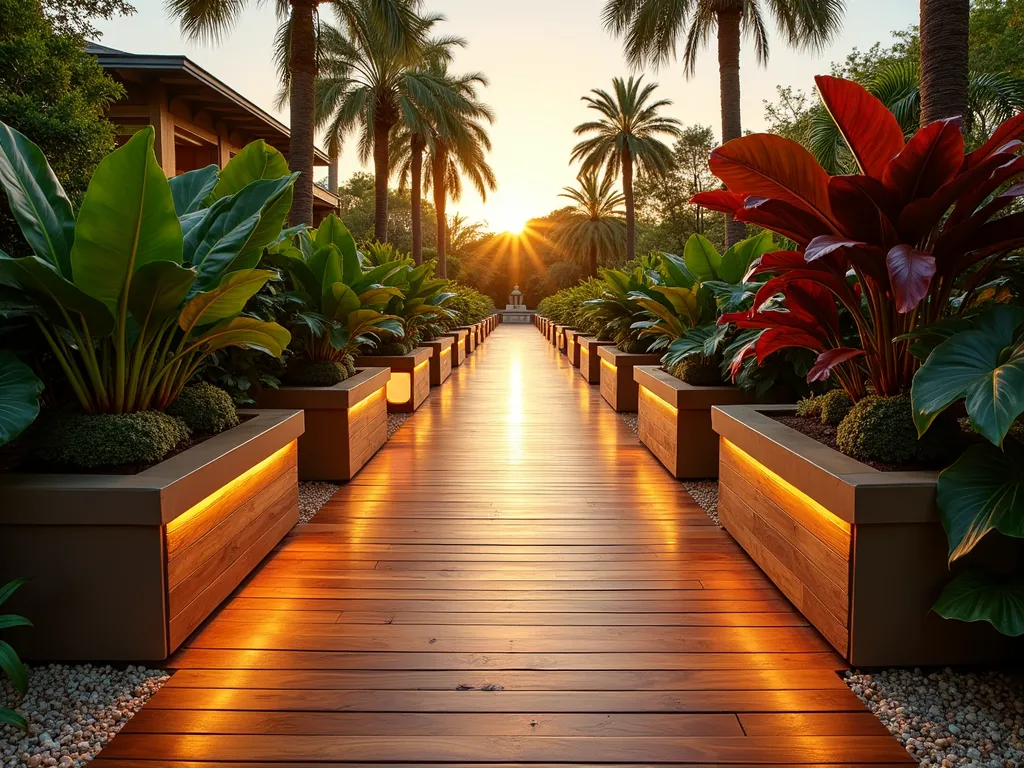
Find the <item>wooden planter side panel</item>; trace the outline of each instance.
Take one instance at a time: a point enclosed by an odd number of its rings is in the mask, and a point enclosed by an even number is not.
[[[431,386],[439,387],[451,376],[453,364],[452,358],[454,345],[449,342],[449,338],[425,342],[425,346],[433,348],[433,354],[430,359],[430,378]]]
[[[805,617],[845,656],[849,646],[849,586],[852,539],[849,526],[832,518],[817,505],[723,438],[720,450],[720,483],[719,516],[722,524]]]
[[[617,412],[627,412],[638,411],[639,403],[639,386],[635,380],[633,370],[636,365],[655,365],[659,363],[661,356],[656,354],[628,354],[620,352],[612,346],[598,348],[598,353],[601,358],[600,367],[600,388],[602,396]]]
[[[430,379],[429,364],[416,367],[412,375],[412,389],[413,393],[411,410],[415,411],[426,400],[430,393],[431,385]]]
[[[298,445],[293,442],[166,527],[169,631],[169,649],[172,653],[191,633],[240,583],[298,521],[297,465]]]

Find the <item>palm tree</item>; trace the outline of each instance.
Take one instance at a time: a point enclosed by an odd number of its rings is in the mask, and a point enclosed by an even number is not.
[[[969,103],[968,45],[970,10],[970,0],[920,0],[920,89],[921,97],[920,124],[924,125],[938,119],[966,115]]]
[[[970,145],[976,145],[988,138],[994,126],[1024,110],[1024,80],[1005,72],[973,74],[969,78],[967,108],[962,114],[964,120],[963,127]],[[879,99],[894,114],[906,137],[913,135],[922,123],[922,99],[917,62],[909,60],[900,60],[881,66],[864,84],[867,90]],[[808,147],[822,166],[832,175],[856,173],[856,166],[835,123],[824,106],[819,104],[812,109]]]
[[[436,97],[421,110],[403,115],[404,121],[401,129],[393,135],[391,152],[393,165],[400,179],[400,188],[411,187],[413,257],[416,264],[422,263],[422,235],[421,204],[423,185],[423,163],[424,155],[433,136],[445,131],[450,124],[457,125],[465,119],[493,120],[493,115],[489,108],[477,99],[476,87],[488,85],[487,77],[478,72],[460,76],[451,76],[443,62],[431,62],[424,70],[434,88]]]
[[[599,263],[616,264],[625,250],[626,238],[626,221],[622,206],[625,199],[623,194],[613,188],[614,177],[606,172],[600,180],[596,172],[580,174],[578,179],[579,187],[565,187],[560,196],[571,200],[574,205],[556,213],[552,241],[577,261],[587,263],[590,277],[596,277]]]
[[[717,34],[723,143],[742,136],[739,66],[741,41],[744,34],[752,38],[758,62],[764,66],[770,57],[765,15],[770,12],[788,44],[798,48],[820,49],[839,33],[845,9],[846,0],[665,0],[606,0],[603,15],[605,27],[623,38],[627,60],[635,67],[665,64],[676,56],[678,40],[686,39],[682,55],[686,77],[695,74],[698,53],[709,41],[713,33]],[[727,243],[736,242],[745,236],[744,224],[730,220],[727,227]]]
[[[630,77],[627,82],[618,77],[613,79],[614,96],[601,89],[592,89],[593,96],[582,97],[589,107],[601,114],[600,119],[578,125],[574,130],[577,135],[593,134],[579,142],[572,151],[571,161],[582,161],[581,174],[594,174],[604,165],[606,175],[613,177],[621,173],[626,216],[626,238],[627,260],[635,257],[636,220],[633,185],[635,164],[641,172],[664,176],[672,164],[672,149],[658,137],[681,138],[682,124],[673,118],[659,116],[658,111],[672,103],[668,100],[649,101],[658,84],[641,85],[643,78]]]
[[[394,46],[388,28],[380,24],[374,5],[378,0],[347,0],[353,5],[352,12],[339,14],[344,30],[321,23],[320,37],[320,72],[316,82],[316,125],[326,128],[327,149],[332,156],[339,155],[348,133],[358,132],[359,159],[365,163],[372,155],[375,175],[375,204],[374,237],[382,242],[387,239],[388,182],[391,170],[389,141],[394,127],[413,120],[411,116],[443,111],[439,100],[444,87],[426,64],[450,61],[453,48],[464,45],[466,41],[456,37],[426,38],[432,27],[445,17],[435,14],[415,18],[414,31],[422,43],[412,51]]]
[[[291,216],[291,224],[312,224],[314,168],[315,110],[314,93],[318,62],[316,24],[320,0],[276,0],[277,15],[287,26],[287,53],[283,63],[287,75],[288,101],[290,105],[290,140],[288,157],[290,167],[301,174],[295,184]],[[340,15],[351,15],[361,11],[363,6],[386,35],[390,46],[411,56],[415,54],[421,44],[420,26],[415,11],[419,0],[331,0]],[[218,0],[167,0],[168,11],[179,20],[182,33],[190,40],[219,41],[230,31],[248,5],[244,0],[225,2]]]

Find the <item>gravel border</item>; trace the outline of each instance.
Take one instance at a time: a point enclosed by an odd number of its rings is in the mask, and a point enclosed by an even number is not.
[[[927,671],[896,668],[867,673],[856,671],[846,673],[844,681],[922,766],[938,766],[942,768],[1018,768],[1024,764],[1024,673],[955,671],[948,669]]]
[[[339,484],[317,481],[304,481],[299,483],[299,524],[310,522],[317,513],[341,487]]]
[[[47,765],[62,768],[78,768],[91,761],[145,703],[169,678],[165,671],[135,666],[118,669],[108,666],[53,664],[29,668],[29,690],[24,699],[17,703],[17,710],[29,723],[27,733],[10,726],[0,726],[0,766],[7,768],[40,768]],[[5,679],[0,685],[0,703],[10,704],[15,702],[13,686]]]
[[[388,413],[388,423],[387,434],[389,438],[395,434],[413,414],[409,413]]]
[[[718,515],[718,482],[713,480],[683,481],[683,486],[698,505],[704,510],[707,515],[715,524],[721,527]],[[638,412],[623,412],[619,414],[626,426],[630,428],[634,435],[638,435]]]

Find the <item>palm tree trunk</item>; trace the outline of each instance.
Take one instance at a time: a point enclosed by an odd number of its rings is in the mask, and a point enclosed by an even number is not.
[[[921,105],[920,120],[922,126],[939,119],[968,115],[968,49],[970,0],[920,0],[920,91]]]
[[[720,77],[720,96],[722,123],[722,143],[742,137],[741,117],[740,86],[741,4],[736,2],[734,9],[718,12],[718,53]],[[726,215],[726,244],[730,245],[746,237],[746,226]]]
[[[633,184],[633,157],[627,146],[622,153],[622,183],[625,209],[626,213],[626,256],[627,262],[635,257],[636,241],[636,220]]]
[[[417,133],[412,135],[411,144],[411,200],[412,254],[414,261],[417,265],[422,264],[422,232],[421,209],[423,152],[425,147],[424,137]]]
[[[445,175],[447,163],[446,151],[439,141],[432,155],[432,185],[437,224],[437,273],[440,278],[447,278],[446,258],[447,238],[446,204],[447,190],[445,184]]]
[[[390,132],[393,124],[383,119],[377,119],[374,123],[374,139],[373,154],[375,183],[374,238],[381,242],[387,242],[388,214],[388,183],[390,174],[389,141]]]
[[[589,276],[592,278],[598,278],[598,251],[596,242],[592,242],[590,246],[588,257],[589,265]]]
[[[289,165],[292,170],[301,173],[295,183],[290,218],[291,225],[313,224],[314,125],[314,93],[316,73],[316,39],[314,25],[314,15],[316,8],[316,0],[291,0],[291,32],[289,60],[290,91],[289,95],[290,117]]]

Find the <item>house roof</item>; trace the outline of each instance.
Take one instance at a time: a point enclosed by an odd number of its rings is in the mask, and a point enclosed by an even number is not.
[[[145,73],[148,78],[167,85],[179,98],[201,100],[210,108],[215,108],[219,116],[244,128],[244,132],[261,139],[287,154],[290,132],[287,126],[183,55],[133,54],[90,42],[86,49],[95,57],[104,69],[122,73],[133,72]],[[315,147],[315,164],[321,166],[329,164],[329,156],[322,150]]]

